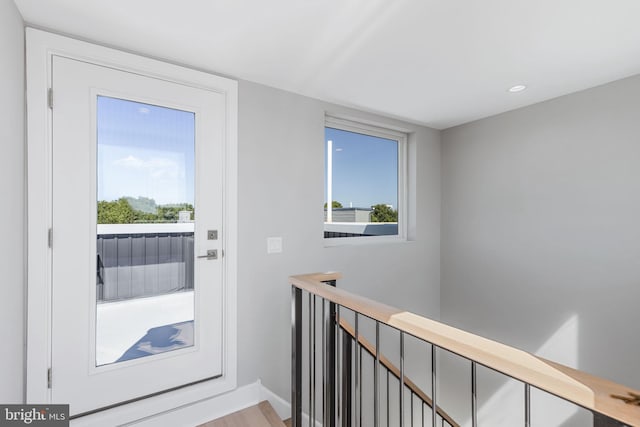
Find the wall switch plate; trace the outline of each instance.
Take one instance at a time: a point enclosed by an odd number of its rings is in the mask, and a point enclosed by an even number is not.
[[[280,253],[282,252],[282,237],[268,237],[267,240],[267,254]]]

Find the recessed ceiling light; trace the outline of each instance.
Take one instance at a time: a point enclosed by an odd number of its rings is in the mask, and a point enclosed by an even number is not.
[[[513,86],[507,90],[510,91],[508,92],[515,93],[520,92],[526,89],[526,86],[521,84]]]

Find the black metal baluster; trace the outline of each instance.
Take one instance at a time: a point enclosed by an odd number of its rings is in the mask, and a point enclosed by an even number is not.
[[[335,427],[337,414],[336,407],[337,392],[336,385],[337,381],[336,374],[336,361],[337,357],[336,348],[336,330],[338,326],[337,321],[337,305],[332,302],[328,302],[328,315],[326,319],[327,347],[326,349],[327,375],[326,379],[328,380],[325,390],[327,394],[327,415],[329,420],[329,424],[324,423],[330,427]],[[336,287],[336,280],[330,280],[322,282],[330,286]]]
[[[374,366],[374,427],[380,427],[380,404],[379,375],[380,351],[380,326],[378,321],[376,321],[376,350]]]
[[[390,370],[386,369],[386,418],[387,424],[385,426],[390,427],[390,409],[389,380],[389,371]]]
[[[313,321],[313,328],[312,332],[313,342],[313,358],[312,375],[313,387],[312,385],[313,395],[312,404],[310,416],[314,426],[315,426],[316,414],[316,363],[316,326],[316,297],[317,296],[313,295],[313,315],[312,313]]]
[[[309,406],[308,404],[309,412],[309,427],[312,427],[312,420],[311,416],[312,400],[314,395],[312,387],[313,383],[312,378],[312,371],[314,363],[313,356],[314,356],[312,346],[312,330],[314,323],[312,319],[312,304],[313,294],[309,292],[308,297],[308,353],[308,357],[309,365],[308,369],[309,377]]]
[[[335,425],[340,425],[341,409],[342,400],[341,398],[341,394],[337,391],[341,389],[342,383],[341,385],[342,379],[341,373],[342,365],[342,357],[340,356],[342,351],[342,340],[340,340],[340,307],[341,306],[337,305],[335,319],[335,333],[336,363],[336,377],[335,379],[337,386],[335,387],[337,404],[335,412],[336,419],[335,421]]]
[[[326,416],[327,410],[326,408],[328,403],[326,401],[327,392],[326,385],[326,364],[327,366],[326,358],[327,360],[326,351],[326,318],[328,317],[327,312],[327,306],[326,300],[322,297],[322,317],[321,330],[322,340],[321,349],[322,357],[321,359],[322,363],[322,367],[321,371],[322,375],[322,404],[323,426],[325,426],[327,422],[327,418]]]
[[[335,363],[336,356],[335,349],[335,303],[328,303],[323,298],[323,320],[324,362],[323,377],[324,401],[323,408],[324,412],[323,417],[324,426],[335,427],[335,396],[336,398]]]
[[[342,427],[350,427],[352,424],[352,383],[353,379],[352,366],[352,337],[343,330],[342,362],[343,367],[342,372]]]
[[[415,426],[414,425],[414,409],[413,405],[414,401],[414,394],[411,390],[410,394],[411,398],[410,401],[411,405],[410,414],[410,423],[411,427]]]
[[[301,427],[302,401],[301,402],[302,394],[302,308],[302,290],[292,285],[291,323],[292,342],[291,355],[292,360],[291,387],[291,409],[292,427]]]
[[[437,417],[437,401],[436,397],[437,381],[436,353],[436,346],[432,344],[432,364],[431,368],[432,370],[432,426],[436,427]]]
[[[361,382],[360,371],[360,363],[359,352],[360,348],[359,337],[359,317],[357,311],[355,314],[354,328],[355,334],[355,399],[356,409],[355,407],[356,420],[355,425],[360,427],[361,423],[361,408],[360,410],[361,402],[360,398],[361,394],[361,387],[360,380]]]
[[[525,384],[525,427],[530,427],[531,423],[530,399],[530,386],[529,384]]]
[[[363,414],[362,391],[362,365],[363,367],[362,358],[362,346],[358,347],[359,370],[360,385],[359,398],[359,426],[361,427],[362,426]]]
[[[476,368],[476,364],[473,360],[471,363],[471,386],[472,402],[471,400],[472,406],[472,427],[477,427],[477,381]]]
[[[399,387],[400,393],[400,406],[399,423],[400,427],[404,427],[404,384],[405,386],[404,379],[404,332],[400,331],[400,383]]]

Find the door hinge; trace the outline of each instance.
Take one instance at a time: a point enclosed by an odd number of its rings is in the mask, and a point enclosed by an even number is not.
[[[52,228],[49,228],[48,233],[48,247],[51,248],[52,248],[53,240],[53,232]]]
[[[53,89],[51,88],[48,89],[47,97],[48,107],[51,109],[53,109]]]
[[[48,368],[47,373],[47,388],[50,389],[52,388],[52,368]]]

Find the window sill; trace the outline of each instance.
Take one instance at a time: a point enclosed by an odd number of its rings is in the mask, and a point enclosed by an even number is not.
[[[368,245],[391,244],[409,242],[409,240],[401,236],[395,235],[393,236],[375,236],[353,237],[324,238],[324,247],[357,246]]]

